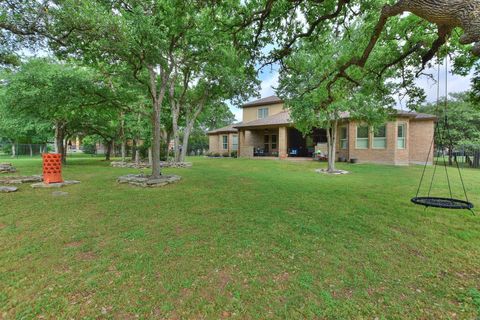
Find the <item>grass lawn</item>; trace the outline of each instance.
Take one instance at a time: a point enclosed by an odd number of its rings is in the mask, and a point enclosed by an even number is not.
[[[326,166],[320,163],[261,160],[192,158],[194,165],[188,169],[167,169],[163,172],[180,174],[183,178],[180,183],[157,189],[142,189],[115,183],[116,176],[139,171],[132,169],[111,168],[99,158],[77,157],[64,170],[64,178],[82,180],[81,184],[63,188],[69,195],[54,196],[51,189],[33,189],[24,184],[17,193],[0,194],[0,318],[96,319],[100,318],[123,319],[217,319],[226,318],[249,319],[375,319],[474,319],[480,315],[480,216],[473,216],[469,211],[427,210],[409,203],[410,197],[415,194],[422,167],[400,167],[373,165],[339,165],[340,168],[352,171],[351,175],[331,176],[316,174],[313,169]],[[473,203],[480,207],[480,170],[465,169],[463,173]],[[41,173],[41,159],[20,159],[12,161],[21,174]]]

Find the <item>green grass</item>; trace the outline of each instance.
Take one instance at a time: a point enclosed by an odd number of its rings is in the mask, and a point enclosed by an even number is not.
[[[401,167],[370,165],[339,165],[353,174],[342,176],[327,176],[314,173],[314,169],[326,165],[317,163],[261,160],[193,158],[194,167],[187,169],[166,169],[166,173],[180,174],[183,178],[180,183],[157,189],[142,189],[115,183],[116,176],[137,170],[113,168],[99,158],[77,157],[64,169],[64,178],[81,180],[82,184],[66,187],[67,196],[52,196],[52,190],[33,189],[24,184],[17,193],[0,194],[0,318],[122,319],[217,319],[229,317],[240,319],[374,319],[455,319],[474,319],[480,312],[480,218],[467,211],[425,210],[408,202],[415,193],[422,167]],[[464,176],[472,201],[480,206],[480,170],[464,169]],[[39,158],[12,160],[22,174],[40,173],[41,163]],[[439,193],[446,182],[439,179],[435,193]]]

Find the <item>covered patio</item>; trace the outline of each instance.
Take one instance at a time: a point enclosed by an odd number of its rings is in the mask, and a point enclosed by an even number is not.
[[[310,134],[305,136],[298,130],[292,127],[284,126],[269,127],[265,126],[260,128],[239,128],[239,154],[244,157],[267,158],[279,158],[283,159],[287,158],[296,159],[307,158],[313,158],[315,151],[319,149],[323,151],[326,147],[327,138],[325,129],[316,129]]]

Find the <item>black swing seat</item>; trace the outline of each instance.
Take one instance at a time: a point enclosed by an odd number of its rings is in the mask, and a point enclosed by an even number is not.
[[[426,207],[433,207],[451,209],[466,209],[471,210],[475,206],[471,202],[463,200],[453,198],[433,197],[427,196],[429,197],[415,197],[411,199],[411,202],[418,205],[422,205]]]

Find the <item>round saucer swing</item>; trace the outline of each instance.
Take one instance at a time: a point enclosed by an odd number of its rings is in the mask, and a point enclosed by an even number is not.
[[[453,196],[451,181],[447,168],[447,162],[445,158],[445,142],[449,141],[451,146],[452,142],[449,128],[447,112],[448,108],[448,55],[445,59],[445,90],[444,115],[442,123],[438,120],[435,126],[435,131],[433,137],[423,169],[423,170],[417,190],[416,196],[411,199],[411,202],[417,205],[422,205],[426,209],[430,207],[436,208],[455,209],[463,209],[471,211],[474,215],[474,205],[469,201],[459,164],[455,156],[454,160],[456,167],[463,191],[464,199],[458,199]],[[434,183],[434,179],[437,172],[437,168],[442,165],[439,158],[442,158],[443,165],[449,192],[447,196],[441,197],[431,195],[432,188]],[[431,155],[432,155],[434,164],[432,177],[431,177],[427,195],[421,197],[420,193],[423,183],[427,166]],[[436,113],[439,114],[440,104],[440,62],[438,62],[437,95]],[[438,143],[437,155],[435,160],[435,143],[436,139]]]

